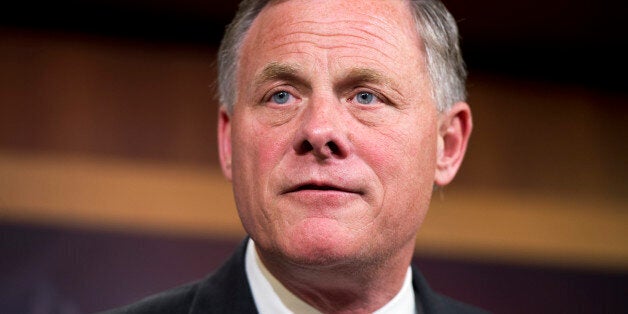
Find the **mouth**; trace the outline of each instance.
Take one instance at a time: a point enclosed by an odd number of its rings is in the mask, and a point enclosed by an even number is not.
[[[348,188],[325,183],[312,183],[308,183],[297,185],[287,190],[284,194],[305,191],[320,191],[327,192],[325,191],[334,192],[352,193],[359,194],[363,194],[361,191]]]

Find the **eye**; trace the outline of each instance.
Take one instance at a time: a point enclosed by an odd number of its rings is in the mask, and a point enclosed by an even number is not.
[[[284,91],[280,91],[278,92],[277,92],[272,95],[270,100],[275,103],[280,104],[285,104],[289,101],[292,96],[289,92]]]
[[[354,97],[355,101],[356,101],[361,104],[365,105],[372,104],[376,101],[377,101],[377,97],[372,93],[368,92],[358,92]]]

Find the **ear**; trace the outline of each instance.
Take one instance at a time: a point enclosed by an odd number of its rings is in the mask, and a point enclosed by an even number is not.
[[[218,141],[219,157],[223,173],[226,178],[231,181],[232,179],[232,154],[231,131],[231,118],[225,107],[221,106],[219,111],[218,124]]]
[[[437,161],[435,177],[435,184],[439,186],[444,186],[451,182],[455,176],[462,162],[470,135],[472,130],[472,120],[470,108],[467,103],[459,102],[452,106],[448,111],[440,115],[439,124],[439,130],[437,148]]]

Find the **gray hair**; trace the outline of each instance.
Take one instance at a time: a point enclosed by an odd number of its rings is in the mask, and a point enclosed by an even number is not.
[[[409,0],[417,31],[423,42],[426,55],[426,61],[432,88],[432,97],[435,101],[438,110],[442,112],[446,111],[455,103],[466,99],[465,83],[467,74],[460,50],[458,30],[455,20],[440,0]],[[241,47],[245,37],[254,20],[266,5],[274,0],[243,0],[240,4],[237,14],[227,28],[218,53],[218,89],[221,106],[225,106],[228,112],[232,113],[236,98],[237,88],[236,75]]]

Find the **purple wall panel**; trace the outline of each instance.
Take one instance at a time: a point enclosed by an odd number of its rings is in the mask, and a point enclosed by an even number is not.
[[[125,304],[146,296],[205,276],[220,265],[238,245],[238,241],[141,235],[128,233],[116,233],[20,225],[0,224],[0,313],[54,313],[65,314],[88,313]],[[419,256],[415,261],[435,289],[453,297],[499,313],[628,313],[628,274],[507,265],[494,263],[484,263]]]

